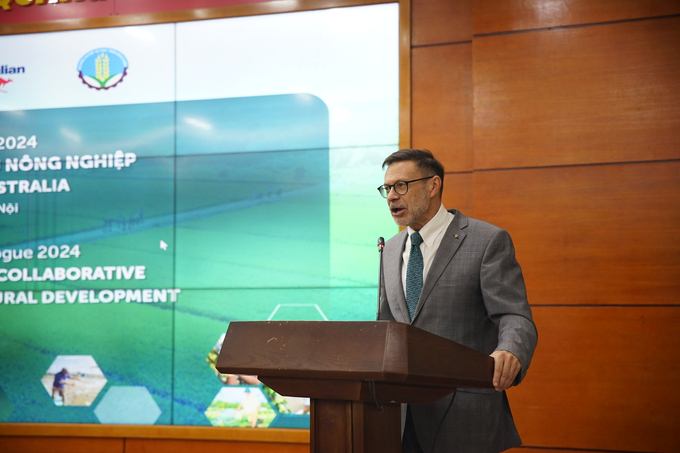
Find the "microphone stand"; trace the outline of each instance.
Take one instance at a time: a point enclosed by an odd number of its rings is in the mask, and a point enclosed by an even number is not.
[[[379,264],[379,275],[378,298],[377,307],[376,320],[380,320],[380,314],[381,296],[383,288],[383,254],[382,254],[385,242],[383,237],[379,237],[377,245],[380,257]],[[370,395],[372,395],[376,406],[377,413],[383,413],[383,407],[378,398],[375,387],[375,380],[369,380],[368,382]]]
[[[380,320],[380,313],[381,297],[383,290],[383,254],[382,254],[385,244],[384,238],[379,236],[377,244],[379,255],[380,256],[379,261],[379,277],[378,296],[376,320]]]

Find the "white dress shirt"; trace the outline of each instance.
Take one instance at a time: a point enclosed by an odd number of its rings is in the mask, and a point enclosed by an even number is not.
[[[423,258],[423,283],[425,283],[427,275],[445,232],[449,226],[454,217],[452,213],[448,212],[442,204],[437,213],[426,225],[421,228],[419,232],[423,240],[420,247]],[[411,242],[410,235],[416,231],[409,227],[407,229],[408,236],[403,253],[402,278],[402,282],[405,295],[406,293],[406,276],[411,246]]]

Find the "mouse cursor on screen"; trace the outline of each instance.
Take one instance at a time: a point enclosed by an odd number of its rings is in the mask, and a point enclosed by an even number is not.
[[[167,250],[168,246],[168,244],[162,240],[160,240],[160,246],[161,250]]]

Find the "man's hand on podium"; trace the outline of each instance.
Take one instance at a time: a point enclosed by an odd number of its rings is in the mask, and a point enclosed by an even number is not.
[[[517,375],[521,368],[521,365],[517,357],[509,351],[501,350],[493,352],[490,356],[494,358],[494,367],[493,384],[496,391],[502,391],[508,389],[513,383]]]

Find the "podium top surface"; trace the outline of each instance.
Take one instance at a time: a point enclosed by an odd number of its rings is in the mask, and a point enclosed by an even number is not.
[[[371,380],[388,384],[449,388],[464,387],[492,388],[493,359],[487,355],[449,340],[406,324],[388,321],[344,322],[320,321],[266,321],[262,322],[231,322],[226,334],[217,363],[217,368],[221,373],[254,375],[277,378],[312,379],[325,379],[363,381]]]

